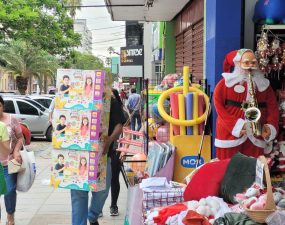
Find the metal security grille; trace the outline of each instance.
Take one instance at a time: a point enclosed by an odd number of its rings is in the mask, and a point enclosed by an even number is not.
[[[199,82],[199,80],[203,79],[203,24],[204,20],[202,19],[191,26],[185,31],[176,37],[176,73],[182,73],[183,66],[186,65],[190,67],[193,75],[194,82]]]

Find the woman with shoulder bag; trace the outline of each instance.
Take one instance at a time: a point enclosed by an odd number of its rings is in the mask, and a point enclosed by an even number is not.
[[[6,125],[2,122],[0,122],[0,161],[6,159],[10,153],[10,145],[8,131]],[[4,175],[3,167],[1,163],[0,164],[0,197],[2,194],[6,194],[7,189]],[[0,212],[0,220],[1,218],[1,210]]]
[[[17,162],[22,163],[21,154],[20,156],[20,151],[23,145],[23,140],[24,142],[22,131],[19,123],[16,118],[11,115],[4,112],[4,100],[0,95],[0,121],[6,124],[9,136],[10,142],[10,149],[9,156],[2,160],[1,158],[1,163],[4,169],[4,174],[7,187],[7,192],[4,196],[5,205],[7,214],[7,220],[6,225],[15,225],[14,219],[14,215],[16,207],[16,195],[17,177],[17,173],[9,174],[8,171],[8,161],[15,159]]]

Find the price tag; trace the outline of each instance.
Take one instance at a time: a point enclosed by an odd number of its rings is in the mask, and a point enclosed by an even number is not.
[[[264,167],[264,163],[263,163],[258,159],[257,158],[256,169],[256,174],[255,183],[261,187],[262,189],[264,188],[263,185],[263,181]]]

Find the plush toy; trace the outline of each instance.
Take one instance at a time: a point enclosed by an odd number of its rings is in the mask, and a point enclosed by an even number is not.
[[[277,206],[281,208],[281,209],[285,209],[285,198],[281,200],[280,201]]]
[[[255,197],[260,195],[260,193],[258,189],[254,188],[250,188],[246,191],[245,196],[248,198]]]
[[[199,203],[198,201],[189,201],[188,203],[187,201],[187,206],[189,210],[191,210],[196,211],[197,207],[198,209]]]
[[[255,6],[255,10],[253,20],[256,23],[274,24],[281,23],[285,24],[285,9],[284,11],[285,5],[285,1],[283,0],[258,0]]]
[[[237,193],[239,194],[236,194],[235,199],[236,202],[241,203],[248,198],[244,195],[246,194],[241,193]]]
[[[237,194],[235,198],[239,204],[246,208],[253,210],[259,210],[264,209],[266,203],[267,197],[267,193],[266,195],[265,190],[259,188],[255,185],[252,186],[252,187],[247,190],[245,194],[241,193]],[[285,209],[285,191],[281,188],[273,188],[273,198],[275,203],[279,208],[284,209]]]
[[[202,215],[208,218],[209,219],[211,219],[215,217],[220,209],[221,209],[221,206],[219,202],[216,197],[210,197],[206,198],[202,198],[198,201],[191,201],[187,202],[187,204],[188,210],[192,210],[195,211],[201,215]]]
[[[256,197],[250,197],[252,198],[246,199],[246,200],[242,202],[242,205],[247,208],[250,209],[251,205],[252,205],[258,201]]]
[[[282,198],[282,194],[279,192],[274,192],[273,195],[274,202],[276,203],[280,202]]]

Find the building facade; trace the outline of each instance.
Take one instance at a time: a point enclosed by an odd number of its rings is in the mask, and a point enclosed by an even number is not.
[[[80,34],[81,36],[81,44],[79,47],[75,48],[78,51],[82,53],[85,53],[92,54],[92,33],[89,29],[88,31],[87,23],[86,19],[76,19],[74,22],[74,30],[75,32]]]

